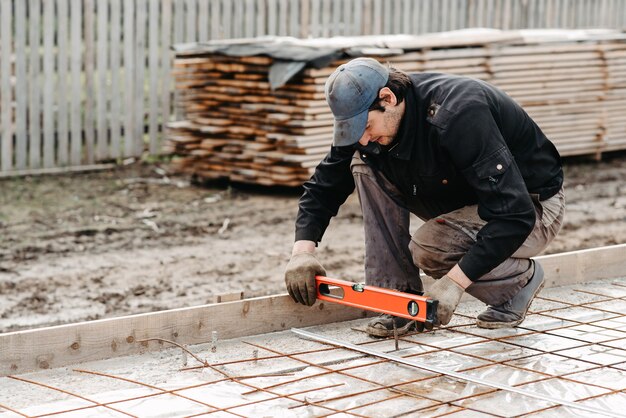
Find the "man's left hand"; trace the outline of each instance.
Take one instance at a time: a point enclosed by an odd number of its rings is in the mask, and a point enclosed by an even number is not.
[[[448,276],[446,275],[436,281],[426,293],[430,298],[438,300],[437,316],[436,325],[447,325],[450,321],[453,314],[459,303],[464,292],[463,288]]]

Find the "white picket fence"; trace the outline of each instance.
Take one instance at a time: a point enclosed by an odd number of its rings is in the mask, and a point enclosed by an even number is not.
[[[159,154],[164,124],[173,117],[170,44],[267,35],[316,37],[402,33],[416,34],[472,27],[514,28],[622,28],[626,26],[626,0],[0,0],[0,174],[85,165],[148,153]]]

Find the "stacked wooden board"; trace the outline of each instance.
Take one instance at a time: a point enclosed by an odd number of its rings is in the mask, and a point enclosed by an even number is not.
[[[621,150],[626,149],[626,42],[612,42],[602,45],[602,48],[606,64],[606,73],[607,89],[603,104],[605,111],[604,117],[605,129],[604,136],[606,143],[605,150]]]
[[[214,56],[206,58],[180,58],[175,61],[176,90],[180,93],[178,104],[182,109],[186,119],[169,125],[169,145],[172,152],[185,157],[174,161],[180,169],[203,178],[228,178],[234,181],[247,182],[270,185],[279,184],[293,186],[301,184],[302,180],[309,177],[311,171],[328,145],[328,139],[332,131],[332,117],[324,99],[323,84],[327,73],[317,74],[315,70],[306,70],[304,74],[278,90],[271,91],[267,77],[273,59],[265,57],[239,57]]]
[[[327,152],[332,138],[332,116],[324,98],[324,83],[333,70],[348,59],[336,60],[321,69],[306,67],[279,89],[272,90],[268,76],[275,61],[271,56],[231,56],[219,53],[205,53],[200,46],[177,53],[174,65],[176,101],[182,120],[169,124],[167,151],[177,155],[173,163],[176,169],[206,179],[227,178],[232,181],[268,185],[298,186],[309,178],[314,168]],[[608,32],[593,36],[577,32],[577,36],[549,37],[547,41],[535,34],[495,31],[474,36],[465,31],[452,36],[378,36],[375,48],[365,47],[363,39],[313,40],[309,42],[372,57],[406,71],[435,71],[469,76],[485,80],[503,89],[524,107],[564,155],[591,154],[626,148],[626,41],[620,33]]]
[[[601,52],[596,43],[560,43],[550,44],[542,45],[520,46],[504,46],[496,48],[490,59],[490,72],[492,76],[489,81],[506,92],[518,102],[540,126],[544,132],[557,146],[562,155],[598,153],[603,147],[604,131],[602,100],[606,94],[605,81],[605,66]]]

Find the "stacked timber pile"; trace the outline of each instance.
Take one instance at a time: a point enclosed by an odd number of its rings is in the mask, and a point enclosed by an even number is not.
[[[485,80],[503,89],[522,105],[555,143],[563,155],[598,154],[603,151],[626,148],[626,42],[620,34],[606,31],[599,34],[580,33],[546,37],[544,32],[510,32],[492,31],[473,33],[463,32],[428,36],[385,36],[302,41],[273,39],[252,44],[254,54],[245,55],[240,48],[196,46],[178,49],[174,65],[178,108],[184,118],[169,125],[166,151],[178,155],[173,164],[178,170],[206,179],[228,178],[233,181],[269,185],[297,186],[309,178],[314,168],[327,152],[332,138],[332,116],[324,98],[324,82],[337,66],[355,56],[370,56],[406,71],[435,71],[469,76]],[[292,48],[294,57],[318,48],[333,52],[325,55],[326,62],[287,60]]]
[[[550,43],[544,45],[505,46],[497,48],[496,53],[490,58],[491,82],[506,92],[518,102],[540,126],[544,132],[557,146],[562,155],[597,153],[603,137],[603,108],[601,101],[605,95],[605,67],[602,54],[595,43],[576,44]]]
[[[169,142],[174,153],[187,156],[176,161],[180,169],[208,179],[225,177],[235,181],[256,183],[269,185],[278,184],[293,186],[297,185],[310,176],[310,170],[319,162],[321,154],[327,150],[329,138],[332,132],[332,117],[324,99],[324,81],[328,75],[323,71],[308,69],[278,90],[272,92],[268,79],[269,69],[273,60],[267,57],[239,57],[214,56],[205,58],[185,58],[176,60],[176,90],[182,92],[179,101],[186,119],[169,125]]]
[[[604,135],[606,142],[605,150],[621,150],[626,149],[626,42],[610,42],[602,46],[606,67],[607,92],[603,102],[605,130]]]

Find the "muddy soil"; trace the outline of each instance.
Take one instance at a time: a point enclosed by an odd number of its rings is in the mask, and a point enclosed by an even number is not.
[[[217,296],[244,293],[246,297],[283,293],[283,272],[293,241],[295,217],[300,190],[263,188],[240,185],[195,185],[188,178],[169,174],[165,166],[138,163],[110,171],[94,173],[5,179],[0,182],[0,332],[211,303]],[[583,158],[565,160],[568,209],[563,231],[545,253],[568,251],[626,242],[626,152],[606,156],[599,162]],[[357,197],[352,195],[332,222],[319,249],[319,257],[331,276],[362,282],[363,228]],[[411,228],[420,224],[416,219]]]

